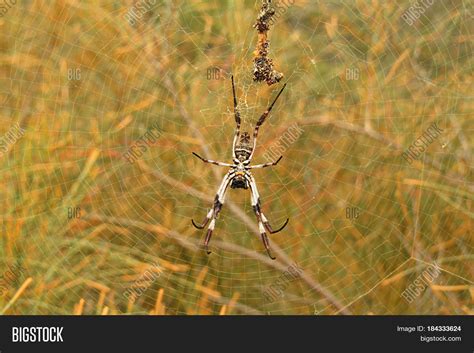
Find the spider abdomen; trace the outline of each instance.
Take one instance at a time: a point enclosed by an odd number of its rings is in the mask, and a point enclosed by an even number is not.
[[[248,185],[247,181],[243,175],[241,175],[237,174],[232,180],[231,184],[231,188],[235,189],[238,188],[248,189]]]

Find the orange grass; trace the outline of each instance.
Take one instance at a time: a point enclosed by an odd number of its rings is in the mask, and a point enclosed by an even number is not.
[[[296,1],[277,20],[271,31],[271,53],[289,85],[260,132],[255,163],[264,163],[263,155],[295,122],[304,131],[296,142],[286,146],[279,166],[255,172],[265,214],[277,225],[290,217],[288,228],[270,238],[277,261],[270,261],[263,250],[247,193],[230,190],[211,241],[212,255],[207,256],[200,246],[204,234],[191,227],[190,218],[202,218],[210,205],[224,170],[193,159],[192,150],[212,159],[228,161],[234,128],[230,79],[207,80],[207,68],[215,67],[235,75],[244,130],[250,130],[282,83],[269,86],[252,82],[252,60],[257,38],[253,26],[261,1],[161,1],[132,27],[124,18],[133,1],[42,0],[16,3],[0,21],[0,137],[16,122],[25,128],[25,134],[0,157],[0,272],[20,263],[25,270],[14,275],[0,298],[0,311],[9,314],[65,314],[86,315],[149,314],[154,315],[315,314],[472,314],[474,265],[472,148],[473,144],[473,28],[467,0],[438,1],[411,27],[400,18],[411,1]],[[411,166],[400,156],[433,121],[446,131]],[[433,262],[439,263],[443,271],[412,304],[405,301],[400,294]],[[133,165],[121,155],[156,122],[162,133]],[[292,282],[274,302],[268,302],[262,294],[295,262],[304,270],[300,278]],[[346,219],[347,206],[360,210],[358,219]],[[79,218],[69,219],[68,208],[79,208]],[[136,283],[148,270],[151,279]],[[130,297],[125,294],[131,287],[136,291]]]

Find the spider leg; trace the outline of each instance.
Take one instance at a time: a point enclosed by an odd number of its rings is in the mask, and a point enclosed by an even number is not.
[[[213,209],[210,209],[207,215],[204,219],[201,224],[197,224],[193,219],[191,220],[193,225],[198,229],[204,229],[206,225],[207,225],[209,221],[212,217],[213,213]]]
[[[286,83],[285,83],[282,88],[279,92],[274,100],[268,108],[261,116],[257,122],[254,132],[253,137],[253,146],[251,154],[249,158],[250,159],[252,158],[255,151],[257,138],[259,129],[260,127],[264,122],[272,109],[274,105],[285,88],[286,87]]]
[[[237,158],[237,156],[235,152],[235,148],[240,134],[240,126],[241,122],[240,113],[237,106],[237,100],[235,91],[234,80],[233,75],[231,76],[232,86],[233,95],[234,111],[236,125],[236,129],[233,142],[232,147],[233,158]]]
[[[287,218],[283,225],[279,228],[277,230],[273,230],[273,229],[268,221],[265,217],[263,213],[261,213],[263,222],[264,222],[264,225],[269,232],[270,234],[274,234],[279,232],[285,228],[289,221],[289,218]]]
[[[226,163],[212,160],[201,157],[201,156],[194,152],[192,152],[193,154],[194,155],[203,161],[203,162],[208,163],[209,163],[221,166],[231,167],[234,165],[232,164]]]
[[[281,160],[283,156],[281,156],[274,162],[273,162],[262,164],[250,166],[247,168],[251,169],[255,169],[264,168],[271,166],[277,165],[280,160]]]
[[[215,208],[214,209],[214,205],[208,212],[208,213],[201,224],[197,224],[192,218],[192,224],[198,229],[204,229],[209,222],[213,217]],[[230,171],[224,177],[219,188],[215,197],[214,204],[215,205],[216,200],[218,197],[224,185],[228,182],[230,177],[233,173],[234,172]]]
[[[229,184],[232,179],[232,177],[230,177],[226,184],[218,195],[216,195],[214,206],[213,211],[214,209],[214,214],[207,231],[204,243],[204,246],[208,255],[212,253],[209,249],[209,243],[215,226],[216,220],[222,207],[224,203],[225,195],[227,188]]]
[[[260,206],[260,202],[256,185],[254,180],[251,175],[246,175],[247,179],[249,182],[251,190],[252,207],[256,215],[257,221],[258,221],[258,225],[262,240],[269,257],[273,260],[277,258],[272,255],[268,238],[264,224],[265,220],[267,222],[265,217],[261,211]]]
[[[215,226],[216,220],[222,207],[224,203],[225,195],[227,188],[234,175],[235,171],[229,171],[223,179],[215,197],[214,202],[212,207],[208,213],[205,220],[202,225],[202,228],[197,228],[201,229],[205,227],[210,220],[205,239],[203,244],[206,250],[207,254],[211,253],[209,250],[208,246]],[[196,226],[193,220],[192,223]]]
[[[213,229],[214,231],[215,222],[215,218],[213,218],[209,227],[207,231],[204,243],[204,246],[207,254],[209,255],[212,253],[209,249],[209,247],[208,245],[212,235]]]
[[[263,224],[266,229],[270,234],[274,234],[279,232],[285,228],[289,221],[289,217],[287,219],[282,226],[275,230],[273,228],[268,220],[264,214],[261,210],[261,205],[259,193],[256,184],[255,180],[251,174],[249,175],[251,190],[252,188],[253,195],[256,201],[255,203],[257,207],[257,210],[259,214]]]

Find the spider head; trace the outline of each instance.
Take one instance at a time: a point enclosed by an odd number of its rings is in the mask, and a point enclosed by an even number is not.
[[[247,155],[244,153],[240,153],[238,156],[238,160],[241,164],[242,163],[246,160],[247,160]]]
[[[248,132],[243,132],[240,137],[239,145],[243,146],[244,145],[251,147],[250,146],[250,136]]]
[[[243,132],[240,136],[240,138],[236,146],[236,154],[238,159],[241,163],[248,159],[251,153],[252,149],[252,147],[250,135],[248,132]]]

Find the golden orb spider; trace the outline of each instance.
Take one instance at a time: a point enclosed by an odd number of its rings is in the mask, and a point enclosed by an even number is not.
[[[258,132],[260,127],[264,122],[276,102],[286,86],[286,82],[274,100],[268,108],[261,116],[256,124],[253,136],[253,141],[251,141],[249,133],[246,132],[240,133],[240,126],[241,122],[240,113],[238,109],[233,76],[231,76],[232,84],[236,130],[234,137],[232,146],[233,160],[232,164],[206,159],[193,152],[193,154],[204,162],[227,167],[231,167],[224,177],[218,189],[212,206],[201,224],[196,224],[192,219],[192,224],[199,229],[203,229],[210,221],[204,243],[207,253],[211,253],[208,247],[211,236],[215,226],[216,219],[224,203],[225,194],[229,185],[233,188],[239,188],[248,189],[250,186],[252,207],[256,215],[260,233],[264,245],[270,258],[275,259],[271,254],[269,242],[266,231],[272,234],[279,232],[288,224],[289,218],[279,229],[274,230],[261,210],[261,204],[259,194],[255,180],[250,171],[251,169],[264,168],[276,165],[281,160],[282,155],[274,162],[255,165],[249,165],[255,151]]]

